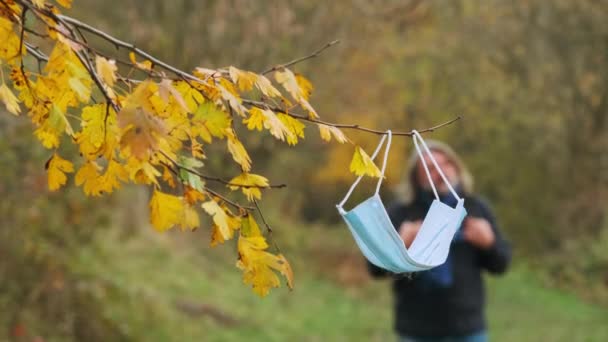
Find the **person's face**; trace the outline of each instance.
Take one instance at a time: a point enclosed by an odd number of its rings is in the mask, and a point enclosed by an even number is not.
[[[442,170],[444,174],[453,186],[459,183],[459,171],[452,161],[444,154],[440,152],[431,150],[431,152],[438,165]],[[442,179],[439,173],[428,155],[425,155],[424,157],[430,173],[433,182],[439,193],[447,193],[449,189]],[[423,189],[430,190],[431,186],[421,161],[419,160],[417,164],[417,179]]]

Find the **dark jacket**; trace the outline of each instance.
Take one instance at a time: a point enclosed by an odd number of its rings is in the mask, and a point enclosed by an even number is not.
[[[424,271],[406,275],[396,275],[368,263],[370,272],[375,277],[379,277],[392,275],[394,279],[393,285],[395,312],[395,328],[400,335],[405,335],[423,337],[463,335],[477,332],[486,328],[484,311],[485,301],[485,294],[482,274],[483,270],[496,274],[504,273],[510,263],[511,255],[510,247],[498,229],[494,215],[486,203],[475,197],[465,197],[465,207],[469,216],[483,218],[490,222],[496,236],[495,246],[488,250],[482,250],[463,240],[453,242],[449,257],[453,281],[446,287],[429,286],[425,279]],[[389,207],[388,212],[393,224],[397,230],[403,221],[423,220],[432,201],[419,199],[409,205],[397,204]]]

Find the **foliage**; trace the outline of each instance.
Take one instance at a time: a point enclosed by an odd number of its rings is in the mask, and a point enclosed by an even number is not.
[[[278,140],[294,146],[304,137],[305,122],[317,126],[324,141],[349,142],[337,125],[322,121],[309,101],[313,86],[303,75],[292,72],[288,67],[305,58],[272,67],[261,73],[241,70],[233,66],[215,69],[197,67],[189,74],[159,60],[131,44],[126,43],[75,19],[60,14],[60,8],[48,1],[6,0],[0,2],[0,36],[5,43],[0,55],[3,76],[0,91],[0,99],[11,114],[20,115],[22,103],[35,129],[34,133],[44,147],[54,151],[47,164],[49,190],[56,191],[67,183],[68,175],[73,173],[75,182],[89,196],[101,196],[118,190],[127,182],[154,188],[150,204],[150,221],[156,230],[163,231],[178,226],[184,231],[199,228],[198,206],[213,218],[212,246],[239,236],[237,266],[243,270],[243,281],[251,285],[258,294],[267,295],[269,288],[280,285],[275,271],[285,276],[289,287],[293,287],[293,274],[284,255],[267,252],[268,245],[254,218],[262,190],[274,187],[264,176],[252,173],[252,158],[240,138],[243,128],[253,131],[267,131]],[[209,159],[208,145],[225,142],[226,149],[241,172],[230,180],[203,174],[204,160]],[[360,147],[356,146],[352,169],[355,173],[379,177],[378,169]],[[249,202],[255,203],[255,208],[232,201],[209,183],[223,184],[231,191],[241,189]],[[81,158],[65,159],[60,148],[70,143],[77,144]],[[113,55],[103,52],[90,41],[94,38],[113,44],[119,51]],[[7,85],[4,73],[8,74],[16,95]],[[57,1],[60,6],[71,8],[71,1]],[[36,43],[50,45],[48,55]],[[129,52],[127,61],[120,52]],[[297,114],[298,107],[307,114]],[[39,63],[36,72],[33,62]]]

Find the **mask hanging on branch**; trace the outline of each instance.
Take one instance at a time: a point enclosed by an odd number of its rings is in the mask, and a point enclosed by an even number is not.
[[[403,241],[393,225],[379,195],[379,192],[384,176],[393,133],[389,130],[382,138],[372,156],[372,161],[378,154],[386,140],[386,144],[381,172],[374,195],[359,204],[349,211],[344,210],[343,206],[361,180],[362,176],[357,178],[347,193],[345,197],[337,206],[338,211],[345,221],[362,253],[372,264],[395,273],[401,273],[427,270],[443,264],[447,258],[452,239],[466,215],[463,198],[460,198],[438,165],[431,152],[419,133],[414,130],[412,135],[413,141],[430,183],[435,197],[410,248],[406,248]],[[457,201],[456,207],[453,208],[441,202],[431,176],[419,143],[422,147]]]

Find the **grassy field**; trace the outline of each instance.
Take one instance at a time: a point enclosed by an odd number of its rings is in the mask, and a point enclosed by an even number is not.
[[[389,282],[373,281],[367,277],[363,263],[346,229],[325,230],[314,227],[306,230],[289,229],[276,237],[283,251],[292,261],[296,277],[296,288],[291,292],[284,288],[276,289],[266,298],[259,298],[241,283],[239,270],[234,267],[233,245],[225,245],[209,250],[205,233],[156,235],[150,231],[128,238],[107,234],[99,237],[98,248],[84,251],[73,266],[100,300],[106,303],[103,315],[120,326],[121,331],[132,340],[145,341],[374,341],[393,341]],[[492,340],[497,341],[608,341],[608,310],[581,301],[571,295],[543,288],[534,279],[533,272],[517,265],[506,277],[489,280],[489,315]]]

